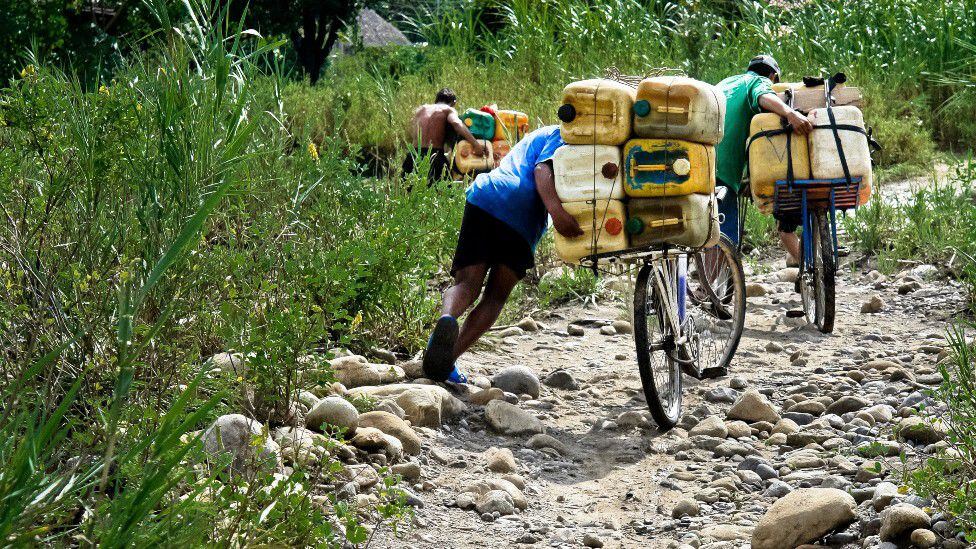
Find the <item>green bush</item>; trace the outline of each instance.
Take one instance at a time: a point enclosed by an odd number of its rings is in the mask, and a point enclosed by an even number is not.
[[[971,542],[976,542],[976,460],[976,423],[972,422],[976,414],[976,346],[967,341],[966,331],[976,327],[972,324],[962,324],[951,330],[948,337],[952,352],[951,358],[940,365],[943,381],[942,385],[931,394],[934,398],[945,405],[947,412],[942,419],[948,433],[948,447],[941,455],[927,459],[921,467],[910,474],[909,481],[918,492],[924,496],[933,498],[939,508],[950,516]]]

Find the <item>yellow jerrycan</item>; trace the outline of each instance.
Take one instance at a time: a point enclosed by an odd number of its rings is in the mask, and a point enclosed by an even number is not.
[[[529,125],[529,119],[526,114],[518,111],[510,110],[496,110],[495,115],[496,119],[494,141],[504,140],[510,143],[516,143],[528,133]]]
[[[830,126],[831,122],[826,108],[812,110],[809,116],[815,127],[810,137],[810,160],[812,176],[816,179],[840,179],[845,177],[839,154],[834,132],[830,127],[819,128],[816,126]],[[873,175],[869,142],[866,134],[859,131],[840,129],[837,132],[850,175],[862,177],[859,191],[858,204],[865,204],[870,200]],[[852,126],[864,131],[865,127],[862,113],[859,108],[852,106],[832,107],[836,124],[840,126]]]
[[[625,227],[630,239],[632,247],[638,248],[665,243],[696,248],[717,245],[721,234],[718,219],[718,208],[714,195],[691,194],[677,197],[632,199],[628,205],[629,216]]]
[[[480,141],[484,146],[486,151],[484,156],[479,156],[475,155],[469,142],[461,140],[454,146],[453,155],[453,163],[456,171],[461,174],[479,173],[489,171],[495,167],[495,163],[493,151],[492,142],[487,140]]]
[[[625,196],[621,176],[620,163],[621,159],[619,147],[610,145],[564,145],[555,151],[553,158],[553,167],[557,194],[561,202],[573,202],[597,199],[621,199]]]
[[[685,195],[695,193],[710,194],[714,192],[716,159],[714,146],[673,139],[632,139],[625,145],[623,153],[624,175],[624,190],[627,195],[633,197],[657,197]]]
[[[558,117],[561,121],[560,130],[563,140],[569,144],[588,144],[619,145],[625,142],[631,135],[632,113],[635,90],[627,85],[611,80],[593,79],[571,83],[563,89],[562,103],[558,110]]]
[[[554,240],[556,252],[563,261],[577,265],[582,258],[591,254],[627,250],[628,240],[624,228],[626,213],[624,203],[619,200],[596,200],[564,203],[563,206],[579,223],[584,235],[573,238],[567,238],[554,231]]]
[[[772,91],[776,93],[782,93],[787,90],[796,89],[804,86],[803,82],[780,82],[772,84]]]
[[[787,134],[761,135],[765,132],[775,132],[783,129],[782,118],[774,113],[761,113],[753,117],[751,121],[748,155],[750,184],[752,196],[755,204],[762,213],[772,213],[774,208],[775,181],[787,179],[788,157],[792,160],[794,179],[809,179],[811,176],[808,137],[794,133],[789,136],[790,147],[787,147]]]
[[[686,77],[672,76],[646,78],[639,84],[634,105],[634,133],[640,137],[680,139],[712,145],[719,143],[723,139],[726,104],[725,96],[710,84]]]

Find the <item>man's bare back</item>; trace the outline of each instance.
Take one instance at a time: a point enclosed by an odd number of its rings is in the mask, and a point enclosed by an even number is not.
[[[457,122],[461,123],[456,111],[453,107],[445,104],[437,103],[423,105],[416,109],[412,118],[408,135],[412,145],[427,148],[443,148],[446,137],[448,124],[452,122],[451,118],[457,118]]]

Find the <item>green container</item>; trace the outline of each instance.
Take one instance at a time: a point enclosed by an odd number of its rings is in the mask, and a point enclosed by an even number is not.
[[[495,119],[493,115],[485,112],[473,109],[468,109],[461,114],[460,118],[476,139],[492,139],[495,134]]]

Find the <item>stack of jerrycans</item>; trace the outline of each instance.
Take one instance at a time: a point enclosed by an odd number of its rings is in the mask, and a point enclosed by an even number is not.
[[[485,156],[475,156],[469,143],[462,140],[455,145],[454,160],[455,169],[462,174],[467,174],[485,172],[497,167],[510,150],[512,145],[520,140],[528,132],[529,126],[528,116],[524,113],[512,110],[499,110],[493,105],[478,110],[470,108],[459,116],[475,138],[482,140],[486,151]]]
[[[582,236],[570,238],[554,233],[556,252],[564,262],[575,264],[588,255],[625,250],[629,246],[624,227],[626,222],[625,195],[622,183],[621,146],[631,135],[633,105],[636,91],[627,85],[611,80],[595,79],[571,83],[563,90],[561,107],[558,112],[561,135],[566,144],[558,149],[553,157],[556,192],[565,209],[576,218],[583,232]]]
[[[638,248],[661,243],[667,243],[691,247],[705,247],[717,244],[720,236],[717,205],[714,194],[716,162],[715,145],[722,140],[724,131],[725,96],[713,86],[687,77],[665,76],[644,79],[639,85],[636,93],[633,128],[637,137],[628,141],[623,150],[623,179],[625,193],[630,197],[626,227],[631,247]]]
[[[773,84],[773,91],[782,92],[781,98],[809,117],[816,127],[810,136],[782,132],[784,122],[777,114],[762,113],[753,117],[750,125],[749,160],[750,186],[753,200],[760,212],[770,214],[774,211],[777,180],[788,180],[790,174],[795,179],[843,179],[845,175],[838,147],[843,151],[850,177],[861,177],[858,193],[857,205],[863,205],[871,199],[873,177],[869,143],[862,114],[859,107],[862,95],[858,88],[837,84],[830,95],[831,109],[837,126],[841,127],[835,136],[827,109],[827,97],[824,92],[824,84],[808,87],[801,83]],[[844,128],[859,128],[861,132]]]

